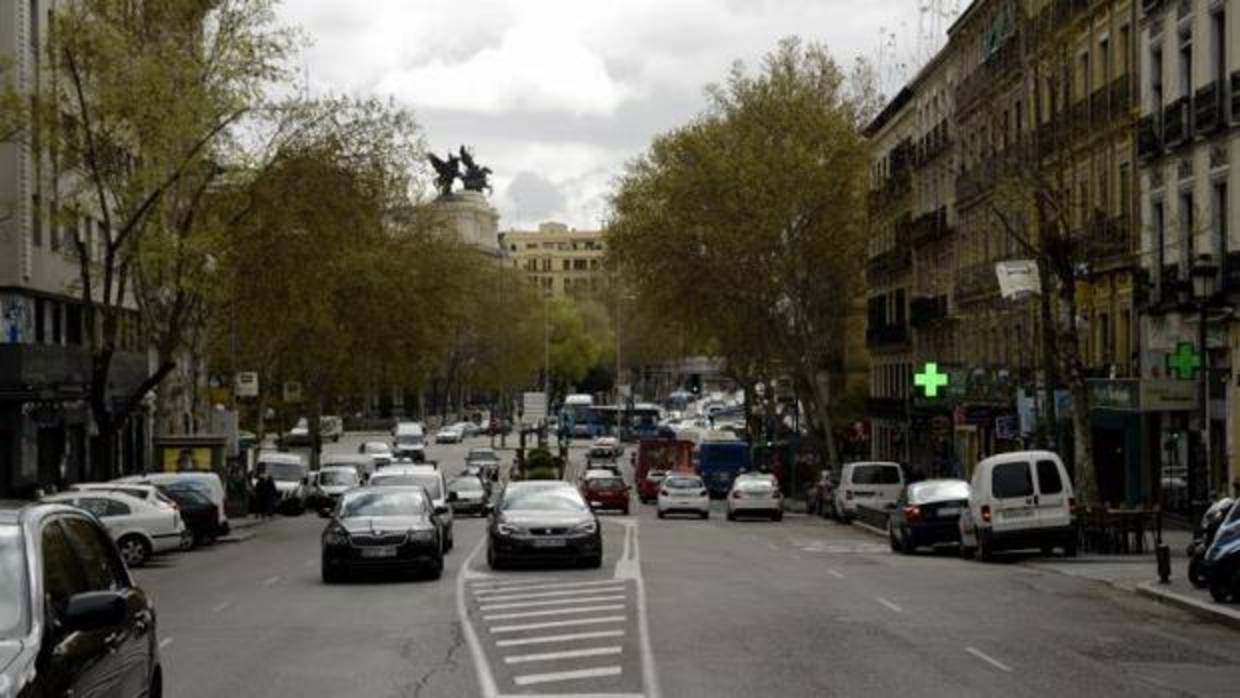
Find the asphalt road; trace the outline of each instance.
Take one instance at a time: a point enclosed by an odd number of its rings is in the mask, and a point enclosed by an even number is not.
[[[549,569],[491,572],[482,560],[483,519],[456,519],[456,543],[441,580],[372,579],[328,587],[319,582],[318,517],[282,519],[260,527],[254,539],[172,557],[136,574],[157,603],[168,695],[180,698],[231,696],[443,696],[568,695],[669,697],[951,695],[1234,696],[1240,692],[1240,634],[1108,587],[1024,566],[1017,557],[992,565],[962,562],[949,553],[895,556],[878,537],[817,519],[789,514],[782,522],[727,522],[718,508],[709,520],[656,519],[651,506],[639,506],[633,516],[604,514],[605,562],[599,570]],[[457,472],[468,446],[488,443],[479,437],[462,446],[430,447],[449,475]],[[338,448],[356,448],[352,434]]]

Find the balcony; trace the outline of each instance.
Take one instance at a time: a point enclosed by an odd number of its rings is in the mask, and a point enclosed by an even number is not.
[[[1164,0],[1141,0],[1142,12],[1147,15],[1157,10]]]
[[[1193,108],[1194,118],[1193,127],[1196,134],[1203,135],[1211,133],[1223,125],[1223,101],[1219,82],[1212,82],[1197,90],[1193,99]]]
[[[913,220],[911,225],[910,242],[914,245],[918,245],[936,241],[948,236],[953,232],[947,221],[947,210],[945,206],[919,216]]]
[[[1020,36],[1014,32],[980,64],[960,82],[954,93],[956,108],[958,113],[967,109],[972,103],[996,84],[1001,77],[1010,72],[1020,71]]]
[[[891,324],[868,328],[866,332],[866,343],[867,349],[874,349],[908,344],[910,340],[909,326],[904,324]]]
[[[999,289],[994,263],[988,262],[971,264],[959,270],[955,287],[956,298],[979,296],[997,293]]]
[[[1185,142],[1191,138],[1191,112],[1192,100],[1187,97],[1182,97],[1167,105],[1164,111],[1164,143],[1169,148],[1173,148]]]
[[[1154,113],[1142,117],[1138,123],[1138,158],[1150,158],[1160,156],[1164,149],[1164,142],[1161,115]]]
[[[944,294],[943,295],[914,297],[911,302],[910,313],[910,325],[915,329],[927,327],[948,317],[948,297]]]

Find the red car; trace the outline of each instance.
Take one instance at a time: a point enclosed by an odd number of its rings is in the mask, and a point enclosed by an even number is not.
[[[621,510],[624,514],[628,514],[630,510],[630,489],[620,477],[597,477],[588,479],[581,486],[583,497],[593,510],[608,509]]]

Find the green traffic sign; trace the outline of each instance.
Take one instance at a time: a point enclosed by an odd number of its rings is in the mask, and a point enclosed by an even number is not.
[[[930,398],[938,397],[939,388],[948,386],[949,378],[948,374],[938,372],[937,363],[931,362],[926,362],[924,371],[915,375],[914,378],[915,385],[924,389],[925,397]]]
[[[1179,342],[1175,352],[1166,358],[1168,371],[1175,371],[1180,379],[1191,379],[1195,377],[1197,371],[1202,365],[1201,355],[1196,351],[1193,342]]]

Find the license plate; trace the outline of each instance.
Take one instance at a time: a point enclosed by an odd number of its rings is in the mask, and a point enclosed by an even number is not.
[[[1005,510],[1001,512],[1004,518],[1007,519],[1028,518],[1033,516],[1033,512],[1032,509],[1012,509],[1010,510]]]
[[[600,501],[591,501],[590,504],[594,507],[600,507],[604,504]]]
[[[960,514],[960,507],[943,507],[938,509],[938,515],[941,517],[956,516]]]
[[[367,548],[362,549],[362,558],[384,558],[395,557],[397,553],[397,548],[393,546],[391,547]]]
[[[567,542],[564,538],[548,538],[546,539],[537,539],[533,541],[533,547],[538,548],[554,548],[566,546]]]

